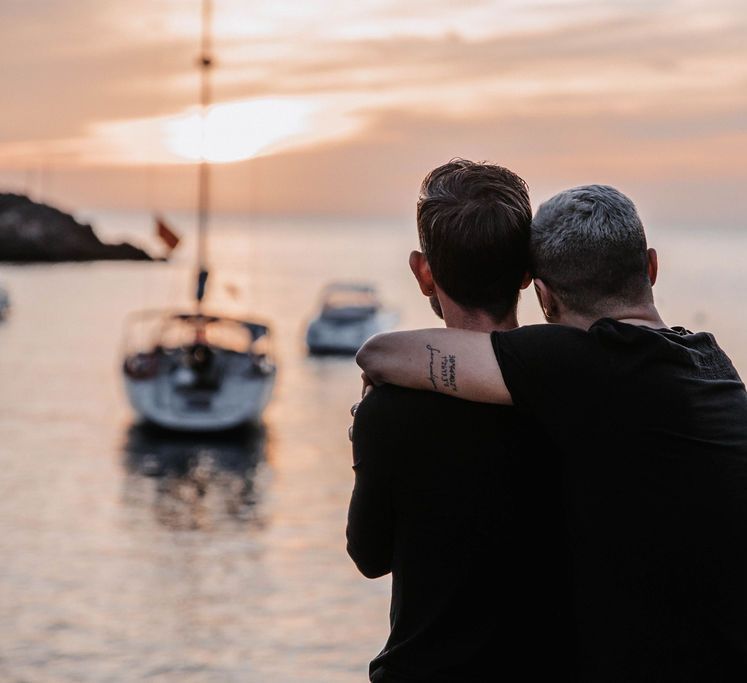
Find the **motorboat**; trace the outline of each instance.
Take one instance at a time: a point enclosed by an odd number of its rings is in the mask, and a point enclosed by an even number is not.
[[[370,336],[390,328],[396,321],[396,315],[383,307],[374,285],[368,283],[352,282],[335,282],[325,287],[321,295],[318,313],[309,323],[306,335],[306,343],[311,354],[354,354]]]
[[[164,428],[181,431],[216,431],[232,429],[246,423],[259,424],[264,409],[271,397],[276,371],[271,349],[268,326],[259,323],[199,313],[169,311],[145,311],[131,315],[126,326],[123,374],[129,401],[138,414],[148,421]]]

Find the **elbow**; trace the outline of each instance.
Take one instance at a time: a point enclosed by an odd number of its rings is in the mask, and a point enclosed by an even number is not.
[[[383,332],[369,338],[358,351],[355,358],[356,362],[373,384],[378,385],[384,383],[384,378],[382,372],[385,355],[385,344],[384,340],[386,336]]]
[[[384,560],[368,557],[356,552],[352,546],[348,543],[347,550],[348,554],[355,564],[360,573],[365,577],[369,579],[374,579],[382,577],[391,572],[391,564],[390,559]]]
[[[380,565],[356,563],[356,565],[359,571],[365,578],[372,579],[380,578],[390,573],[391,569],[388,565]]]

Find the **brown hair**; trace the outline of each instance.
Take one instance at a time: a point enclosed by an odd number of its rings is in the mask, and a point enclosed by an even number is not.
[[[429,172],[422,184],[417,209],[417,223],[421,248],[429,264],[434,280],[456,302],[464,307],[484,310],[498,321],[516,308],[520,286],[529,264],[529,241],[532,216],[526,183],[517,175],[505,168],[491,164],[455,159]]]

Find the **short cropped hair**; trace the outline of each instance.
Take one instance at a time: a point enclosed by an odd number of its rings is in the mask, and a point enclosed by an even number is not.
[[[531,236],[532,276],[544,280],[568,309],[582,315],[602,315],[612,307],[651,301],[651,286],[648,275],[647,244],[643,226],[632,201],[615,188],[603,185],[587,185],[563,191],[541,205],[532,223]]]
[[[529,268],[529,235],[531,223],[531,207],[526,184],[518,175],[500,166],[461,159],[455,159],[429,173],[422,183],[417,209],[417,223],[421,248],[428,262],[434,279],[447,295],[465,308],[482,309],[499,321],[516,308],[520,285]]]

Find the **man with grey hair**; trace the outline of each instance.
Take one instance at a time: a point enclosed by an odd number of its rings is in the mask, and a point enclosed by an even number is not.
[[[359,363],[373,383],[386,382],[482,402],[514,405],[551,434],[564,470],[565,515],[571,556],[577,639],[577,680],[587,683],[615,682],[728,683],[747,680],[747,392],[733,365],[711,335],[665,325],[655,307],[652,290],[658,271],[656,252],[647,247],[644,231],[632,201],[612,187],[593,185],[563,191],[541,206],[531,228],[531,257],[536,293],[549,324],[488,333],[444,329],[403,332],[373,337],[358,354]],[[427,368],[433,363],[430,348],[453,361],[454,383],[432,382]]]
[[[649,259],[655,259],[655,251],[648,250],[644,230],[633,203],[616,189],[608,186],[594,185],[567,190],[541,205],[532,223],[531,240],[534,279],[548,285],[569,312],[596,320],[612,313],[619,313],[629,307],[644,304],[649,307],[653,304],[652,287],[656,269],[654,262],[649,269]],[[545,286],[543,290],[546,307],[552,304]]]

